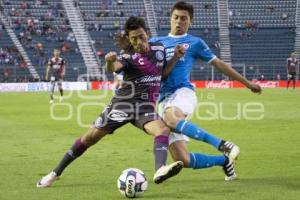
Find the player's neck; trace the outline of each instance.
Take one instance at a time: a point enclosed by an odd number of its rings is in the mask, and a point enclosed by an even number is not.
[[[170,37],[177,38],[181,38],[187,36],[187,33],[181,34],[182,35],[177,35],[170,33],[167,35]]]

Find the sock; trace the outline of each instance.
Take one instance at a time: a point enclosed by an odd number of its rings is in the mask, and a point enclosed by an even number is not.
[[[58,90],[60,91],[61,96],[63,96],[63,89]]]
[[[192,123],[186,120],[180,120],[177,124],[175,130],[176,132],[181,133],[187,136],[196,140],[200,140],[212,145],[213,146],[218,149],[219,145],[220,145],[222,140],[211,134],[210,134],[203,129],[202,129],[198,127]]]
[[[155,171],[157,171],[161,166],[166,165],[167,158],[168,152],[168,136],[161,135],[156,137],[155,136],[154,142],[154,146],[153,151],[155,159]]]
[[[190,159],[189,168],[197,169],[213,167],[214,166],[224,166],[228,159],[225,155],[219,156],[209,155],[197,153],[190,153]]]
[[[63,158],[58,165],[53,171],[58,175],[56,176],[60,176],[66,167],[77,158],[83,154],[86,151],[87,147],[81,142],[81,138],[80,138],[78,139],[77,139],[69,151],[65,154]]]

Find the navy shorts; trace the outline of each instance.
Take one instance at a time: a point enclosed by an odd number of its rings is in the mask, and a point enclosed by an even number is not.
[[[144,125],[149,122],[161,119],[155,111],[155,106],[151,103],[142,101],[126,100],[126,101],[121,99],[113,98],[106,108],[94,122],[93,125],[95,128],[107,130],[106,131],[111,134],[117,129],[128,123],[130,123],[139,128],[144,130]]]

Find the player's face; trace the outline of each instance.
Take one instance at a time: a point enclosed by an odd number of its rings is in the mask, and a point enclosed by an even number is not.
[[[54,53],[54,57],[58,58],[60,56],[60,52],[58,51],[54,51],[53,55]]]
[[[296,54],[294,53],[292,53],[291,56],[292,58],[296,58]]]
[[[143,28],[137,28],[139,29],[129,31],[128,35],[129,41],[133,48],[136,53],[145,53],[147,52],[149,47],[148,40],[148,36],[146,32]]]
[[[182,35],[186,33],[187,33],[188,30],[191,23],[191,21],[190,16],[188,11],[184,10],[176,10],[176,9],[172,12],[171,19],[171,34],[176,35]]]

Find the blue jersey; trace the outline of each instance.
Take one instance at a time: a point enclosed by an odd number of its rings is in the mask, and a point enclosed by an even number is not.
[[[171,72],[166,79],[161,82],[160,95],[159,101],[162,101],[166,97],[174,93],[178,89],[184,87],[191,88],[189,89],[194,89],[190,81],[190,75],[191,71],[196,59],[200,59],[206,62],[210,63],[216,57],[211,51],[207,44],[200,38],[187,34],[179,36],[174,36],[170,34],[168,36],[160,37],[155,37],[150,39],[150,42],[161,42],[165,47],[167,62],[174,56],[174,50],[177,44],[183,45],[186,51],[184,56],[179,60]]]

